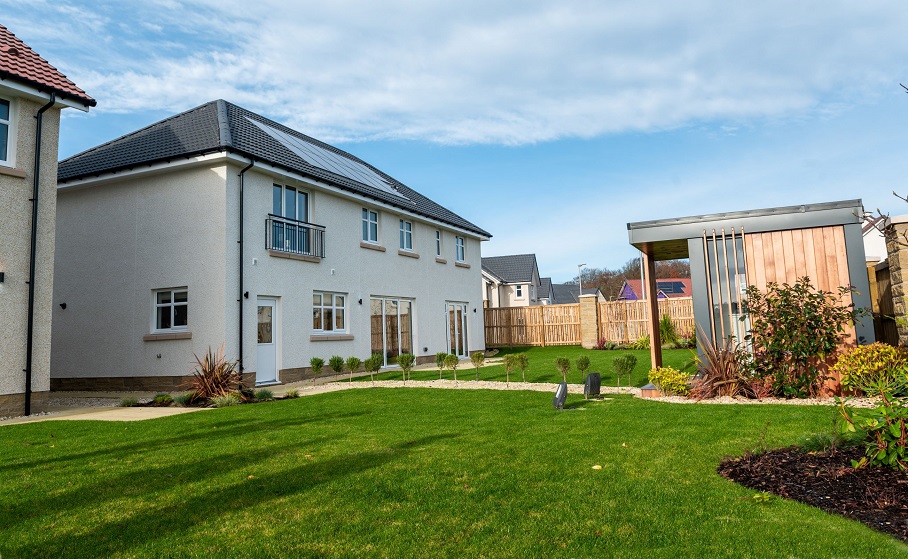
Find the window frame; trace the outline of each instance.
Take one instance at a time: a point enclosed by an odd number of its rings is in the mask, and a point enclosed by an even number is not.
[[[0,124],[5,124],[7,129],[6,146],[7,152],[5,158],[0,158],[0,166],[15,167],[15,150],[16,146],[15,135],[15,105],[12,98],[0,96],[0,101],[5,101],[8,105],[8,119],[0,119]]]
[[[364,207],[362,210],[362,223],[363,227],[362,234],[362,241],[371,244],[379,244],[378,240],[379,236],[378,226],[379,222],[379,211],[370,209]],[[372,218],[374,215],[374,221]]]
[[[515,298],[518,299],[524,299],[523,286],[524,285],[519,284],[515,286]]]
[[[413,252],[413,222],[400,219],[399,241],[400,247],[399,245],[400,250]]]
[[[436,241],[436,257],[442,257],[442,237],[441,230],[436,229],[435,233]]]
[[[272,207],[273,215],[306,223],[310,223],[311,205],[311,193],[307,190],[291,185],[277,183],[273,183],[272,194]],[[293,213],[294,217],[288,217],[286,214],[286,204],[288,191],[294,191],[295,206]],[[275,207],[275,198],[274,194],[276,189],[280,189],[280,208]],[[300,219],[299,215],[301,207],[305,210],[305,219]],[[300,199],[301,195],[305,198],[304,206],[300,206]]]
[[[464,237],[460,236],[455,236],[455,262],[465,262],[465,244]]]
[[[151,317],[152,333],[156,334],[182,332],[189,332],[188,309],[188,287],[179,287],[156,289],[152,291],[152,315]],[[170,322],[171,326],[167,328],[160,327],[158,318],[158,308],[170,308]],[[176,316],[175,309],[178,305],[186,307],[186,324],[180,325],[174,325]],[[170,293],[170,303],[158,303],[158,296],[163,293]],[[185,294],[187,299],[183,302],[176,302],[176,295],[179,293]]]
[[[312,333],[318,335],[344,334],[349,333],[347,315],[347,303],[349,299],[348,293],[317,290],[313,290],[312,309]],[[331,309],[331,329],[325,329],[325,318],[327,309]],[[316,328],[314,323],[316,310],[321,310],[320,319],[321,328]],[[342,311],[342,316],[343,328],[338,330],[337,325],[338,309]],[[321,296],[321,303],[317,305],[315,302],[315,296]],[[330,297],[331,301],[331,305],[325,305],[325,297]],[[342,306],[337,306],[337,298],[342,298],[343,302]]]

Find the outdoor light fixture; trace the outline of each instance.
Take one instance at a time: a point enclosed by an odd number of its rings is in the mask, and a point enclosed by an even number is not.
[[[67,308],[67,304],[64,302],[62,303],[60,303],[60,305],[61,309],[65,310]]]
[[[5,279],[5,272],[0,272],[0,283],[3,283]]]

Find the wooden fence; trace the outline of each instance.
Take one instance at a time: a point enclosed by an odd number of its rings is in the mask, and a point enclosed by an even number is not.
[[[579,304],[484,309],[486,347],[581,345],[581,316]],[[599,302],[598,337],[618,343],[632,342],[648,334],[645,301]],[[682,335],[690,335],[695,331],[692,298],[681,298],[659,300],[660,315],[667,315],[671,317],[677,332]]]

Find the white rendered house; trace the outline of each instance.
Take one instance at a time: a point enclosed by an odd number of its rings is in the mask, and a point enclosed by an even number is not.
[[[480,244],[490,234],[353,156],[225,101],[218,99],[62,161],[59,168],[57,250],[51,384],[56,389],[174,389],[191,370],[192,356],[226,344],[226,355],[239,359],[246,374],[260,384],[297,381],[310,375],[309,362],[312,357],[384,355],[388,365],[401,353],[411,352],[423,363],[442,350],[462,356],[484,348]]]
[[[482,258],[482,276],[483,298],[484,305],[488,308],[535,306],[551,303],[551,284],[550,277],[545,291],[541,291],[542,285],[535,254],[521,254]]]

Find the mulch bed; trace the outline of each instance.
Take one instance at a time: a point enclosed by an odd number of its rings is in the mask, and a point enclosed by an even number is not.
[[[719,474],[750,489],[768,492],[859,521],[872,528],[892,535],[908,544],[908,473],[894,469],[870,466],[856,470],[851,467],[851,461],[863,457],[863,447],[844,448],[822,453],[812,453],[796,446],[727,460],[721,463],[718,469]]]

